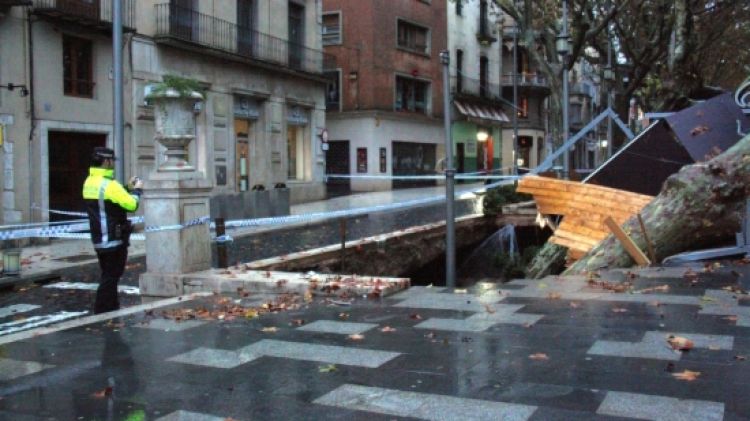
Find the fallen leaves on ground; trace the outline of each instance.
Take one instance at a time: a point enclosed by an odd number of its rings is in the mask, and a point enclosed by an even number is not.
[[[532,360],[547,360],[550,358],[544,353],[533,353],[535,354],[530,354],[528,358]]]
[[[484,307],[487,313],[492,314],[494,314],[496,312],[489,304],[485,304]]]
[[[417,313],[414,313],[409,316],[409,317],[414,320],[422,320],[422,316],[421,315]]]
[[[324,366],[319,366],[318,371],[322,373],[326,373],[338,371],[336,365],[332,364],[329,364]]]
[[[736,355],[734,358],[735,360],[740,361],[744,361],[748,358],[746,356],[742,355]]]
[[[683,278],[689,281],[693,284],[697,283],[698,279],[698,274],[694,271],[692,269],[688,269],[683,275]]]
[[[261,332],[266,333],[274,333],[278,331],[278,328],[273,326],[269,327],[265,327],[261,329]]]
[[[467,289],[455,289],[454,292],[456,294],[465,294],[467,293]]]
[[[290,324],[294,326],[301,326],[305,324],[305,320],[303,319],[293,319]]]
[[[672,373],[672,375],[675,379],[679,380],[688,381],[693,381],[697,379],[701,374],[701,372],[693,371],[685,369],[681,372],[677,373]]]
[[[387,326],[386,326],[381,329],[381,332],[387,333],[390,332],[394,332],[398,329]]]
[[[348,339],[356,341],[360,341],[364,339],[364,335],[360,334],[352,334],[348,336]]]
[[[343,313],[339,313],[338,318],[342,320],[347,320],[350,316],[350,314],[349,313],[341,312]]]
[[[604,280],[599,281],[591,278],[587,280],[589,287],[594,288],[602,289],[613,292],[618,293],[624,293],[632,288],[632,284],[629,282],[611,282]]]
[[[295,310],[301,307],[301,297],[296,293],[286,293],[277,295],[273,300],[264,303],[260,306],[247,306],[242,304],[240,300],[234,300],[228,297],[214,296],[214,302],[207,305],[194,308],[178,308],[161,311],[160,315],[164,318],[177,321],[192,320],[217,320],[230,321],[238,318],[253,319],[263,314],[279,312],[289,310]],[[147,312],[146,315],[153,315],[153,312]]]
[[[694,347],[694,342],[684,337],[674,336],[668,336],[667,341],[674,350],[687,351]]]
[[[556,300],[561,298],[562,296],[562,294],[558,292],[550,292],[549,294],[548,292],[547,298],[551,300]]]
[[[738,316],[734,315],[729,315],[731,316],[726,316],[721,319],[723,319],[732,322],[737,322],[738,318]]]

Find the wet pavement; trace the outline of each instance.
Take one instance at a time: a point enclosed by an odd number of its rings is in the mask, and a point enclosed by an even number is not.
[[[228,318],[214,312],[208,320],[186,317],[188,308],[201,315],[220,305],[259,306],[270,297],[255,296],[187,298],[173,305],[117,316],[110,321],[79,319],[76,326],[50,333],[30,331],[0,338],[0,420],[234,420],[359,419],[615,420],[624,419],[681,420],[737,420],[750,418],[750,360],[750,309],[745,291],[750,269],[743,261],[706,268],[652,268],[633,273],[622,271],[590,281],[583,278],[550,278],[540,281],[514,281],[505,285],[481,284],[466,292],[420,286],[385,299],[359,300],[345,307],[326,300],[308,303],[298,299],[300,308],[258,315],[234,311]],[[667,342],[671,335],[691,341],[691,350],[677,351]],[[166,320],[162,315],[179,316],[182,321]]]

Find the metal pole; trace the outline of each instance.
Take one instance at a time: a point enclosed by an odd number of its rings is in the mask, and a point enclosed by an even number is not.
[[[341,272],[344,272],[346,257],[346,236],[347,226],[345,218],[340,218],[339,220],[340,240],[341,244],[340,251],[340,263],[339,267]]]
[[[518,175],[518,156],[519,150],[518,127],[518,85],[517,64],[518,56],[517,58],[518,38],[518,27],[516,23],[514,23],[513,38],[513,69],[512,71],[513,85],[513,158],[514,162],[512,163],[513,171],[513,175]],[[525,163],[528,168],[531,163]]]
[[[225,218],[216,218],[215,222],[215,226],[217,238],[217,266],[220,268],[227,268],[228,266],[227,244],[225,239],[220,239],[226,234],[225,227]]]
[[[608,120],[607,131],[607,159],[612,156],[613,144],[613,124],[611,116]],[[613,103],[613,95],[612,95],[614,80],[609,80],[607,84],[607,104],[608,108],[612,109]],[[608,41],[607,64],[608,69],[613,73],[612,60],[612,48],[611,41],[609,38],[609,30],[608,32]]]
[[[114,140],[113,138],[115,156],[119,158],[115,161],[115,172],[117,180],[123,184],[125,183],[124,162],[124,137],[123,130],[124,126],[123,109],[123,84],[122,41],[123,37],[122,22],[122,4],[121,0],[112,0],[113,44],[113,84],[114,89],[113,96],[114,100],[113,107],[113,128]]]
[[[569,51],[562,57],[563,63],[563,105],[563,113],[562,120],[563,128],[562,132],[563,138],[563,144],[566,142],[569,136],[569,98],[568,75],[567,62]],[[568,5],[567,0],[563,0],[562,34],[567,41],[568,33]],[[570,173],[570,160],[569,151],[565,150],[563,154],[563,179],[569,179]]]
[[[455,171],[453,166],[450,110],[451,112],[449,69],[450,59],[448,50],[440,53],[441,62],[443,65],[443,94],[445,139],[446,169],[445,173],[446,179],[446,286],[451,288],[456,286],[455,279],[455,228],[454,205],[454,181]]]

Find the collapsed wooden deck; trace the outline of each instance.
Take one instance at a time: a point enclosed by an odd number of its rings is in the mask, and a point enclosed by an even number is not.
[[[642,210],[654,197],[601,186],[551,178],[527,175],[520,180],[517,191],[533,195],[539,212],[544,215],[562,215],[564,218],[548,241],[568,248],[570,259],[578,260],[611,233],[603,221],[610,215],[619,226]]]

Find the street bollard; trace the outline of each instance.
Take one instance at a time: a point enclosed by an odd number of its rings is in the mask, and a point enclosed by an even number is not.
[[[217,240],[217,250],[218,268],[228,268],[228,259],[226,246],[226,241],[222,240]],[[217,239],[224,238],[225,234],[225,222],[224,218],[216,218],[215,222]]]

